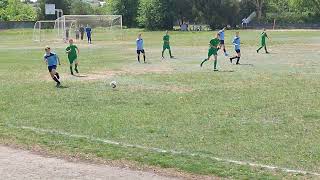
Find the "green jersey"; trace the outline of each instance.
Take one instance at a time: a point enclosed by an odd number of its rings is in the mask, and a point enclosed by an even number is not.
[[[168,35],[166,35],[163,37],[164,45],[168,45],[167,46],[171,43],[169,43],[170,39],[170,36]]]
[[[210,43],[210,48],[211,48],[218,49],[213,47],[217,47],[220,43],[220,40],[217,38],[215,38],[211,40]]]
[[[66,50],[67,51],[69,51],[68,55],[68,59],[71,61],[73,61],[77,59],[77,49],[78,49],[76,45],[71,45],[67,47]]]
[[[266,32],[262,32],[261,35],[261,44],[264,45],[266,44],[266,38],[268,37]]]

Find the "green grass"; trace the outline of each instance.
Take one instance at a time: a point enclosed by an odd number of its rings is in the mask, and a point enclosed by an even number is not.
[[[173,53],[178,59],[165,61],[160,60],[162,32],[143,32],[148,60],[150,64],[137,64],[135,54],[135,38],[139,30],[131,29],[120,32],[98,32],[93,38],[93,45],[89,46],[85,43],[80,43],[80,70],[88,78],[73,78],[68,73],[68,66],[64,49],[66,44],[45,42],[39,43],[31,42],[33,32],[29,30],[2,31],[0,35],[1,42],[0,49],[0,142],[18,144],[30,147],[37,145],[54,152],[96,157],[115,160],[121,159],[168,168],[174,168],[193,173],[239,179],[258,179],[305,178],[313,176],[294,175],[279,171],[274,171],[212,160],[203,156],[209,156],[303,170],[320,173],[320,103],[319,99],[320,75],[318,56],[320,38],[319,31],[302,32],[294,31],[269,32],[272,41],[268,43],[272,54],[258,54],[254,51],[258,45],[259,31],[241,31],[242,49],[242,63],[249,65],[236,66],[229,63],[227,58],[219,55],[220,73],[212,72],[212,63],[207,63],[203,69],[198,68],[200,61],[206,57],[208,44],[213,32],[171,32]],[[194,157],[183,154],[160,153],[136,148],[129,148],[107,144],[83,138],[75,138],[49,133],[38,133],[18,127],[25,126],[57,131],[155,148],[201,154]],[[62,74],[64,89],[56,89],[42,61],[43,48],[48,43],[61,57],[63,64],[57,71]],[[120,86],[113,91],[107,84],[112,80],[116,80]],[[230,42],[234,32],[228,30],[226,43]],[[229,53],[233,53],[233,47],[228,46]]]

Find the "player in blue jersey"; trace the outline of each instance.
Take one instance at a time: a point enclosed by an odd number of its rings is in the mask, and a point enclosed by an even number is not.
[[[234,37],[233,42],[232,42],[235,48],[236,56],[235,56],[231,58],[230,59],[231,64],[233,60],[236,59],[237,59],[237,60],[236,64],[239,65],[240,65],[240,61],[241,55],[240,46],[241,42],[240,39],[239,32],[236,32],[236,36]]]
[[[226,27],[225,27],[218,32],[220,38],[219,39],[220,41],[220,45],[219,49],[223,49],[225,56],[228,56],[225,46],[225,33]]]
[[[48,46],[46,46],[45,49],[44,60],[46,63],[48,67],[49,72],[53,80],[57,83],[56,86],[56,87],[60,87],[61,83],[59,80],[60,78],[59,73],[56,71],[58,63],[60,65],[61,65],[59,59],[59,58],[55,53],[51,52],[51,48]]]
[[[146,63],[146,59],[144,47],[144,42],[142,38],[142,34],[140,34],[142,33],[138,34],[138,38],[136,39],[137,53],[138,62],[140,63],[140,56],[141,52],[143,54],[144,62],[145,63]]]
[[[88,43],[91,44],[92,40],[91,38],[92,34],[92,30],[90,26],[88,24],[85,29],[87,35]]]

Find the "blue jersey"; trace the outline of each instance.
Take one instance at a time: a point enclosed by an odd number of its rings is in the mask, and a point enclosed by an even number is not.
[[[139,39],[139,38],[136,40],[137,50],[143,50],[144,48],[144,44],[143,39]]]
[[[220,30],[218,33],[220,37],[219,41],[220,40],[225,40],[225,31],[224,30]]]
[[[92,29],[90,27],[86,27],[86,29],[85,29],[88,36],[92,35],[91,34]]]
[[[45,54],[44,56],[44,60],[47,61],[48,66],[54,66],[55,64],[55,67],[58,63],[59,58],[58,57],[55,53],[51,52],[50,54]]]
[[[236,37],[238,36],[234,37],[233,44],[235,46],[235,50],[240,50],[240,37]]]

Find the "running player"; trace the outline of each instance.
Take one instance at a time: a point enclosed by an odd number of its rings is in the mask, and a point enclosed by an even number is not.
[[[266,32],[266,29],[264,28],[262,33],[261,34],[261,47],[256,50],[258,54],[259,52],[262,48],[264,48],[266,53],[268,54],[269,53],[267,49],[266,40],[266,38],[270,39],[269,38]]]
[[[144,42],[142,38],[142,34],[140,34],[142,33],[138,34],[138,37],[136,41],[137,49],[137,57],[139,64],[140,62],[140,56],[141,52],[143,54],[144,62],[145,63],[146,63],[146,59],[144,47]]]
[[[61,65],[58,57],[55,53],[51,52],[51,48],[48,46],[46,46],[45,49],[44,60],[46,63],[48,67],[49,72],[53,80],[57,83],[56,86],[56,87],[60,87],[61,83],[59,80],[60,78],[59,74],[56,70],[57,68],[57,64]]]
[[[217,54],[219,46],[220,41],[219,38],[219,33],[217,33],[215,38],[212,39],[209,44],[208,57],[207,59],[203,60],[201,64],[200,65],[201,68],[205,62],[211,59],[212,56],[214,56],[214,71],[218,71],[217,66],[218,61],[217,58],[218,55]]]
[[[163,38],[163,46],[162,57],[164,60],[164,53],[167,48],[169,51],[170,58],[174,58],[174,56],[172,56],[170,44],[170,38],[169,33],[167,30],[166,33]]]
[[[73,64],[75,64],[75,68],[74,70],[77,72],[75,73],[79,73],[78,68],[78,62],[77,58],[79,53],[79,50],[77,46],[73,44],[73,39],[70,39],[69,41],[69,45],[66,49],[66,53],[68,54],[68,58],[70,65],[70,71],[71,75],[74,75],[73,71]]]
[[[240,47],[240,39],[239,32],[236,32],[236,35],[233,40],[233,44],[235,48],[236,56],[235,56],[231,58],[230,59],[231,64],[233,60],[233,59],[237,59],[237,60],[236,64],[239,65],[240,63],[241,54]]]
[[[229,56],[228,55],[226,51],[225,44],[225,33],[226,27],[225,27],[218,32],[220,37],[219,39],[220,41],[220,45],[219,49],[223,49],[225,56]]]

